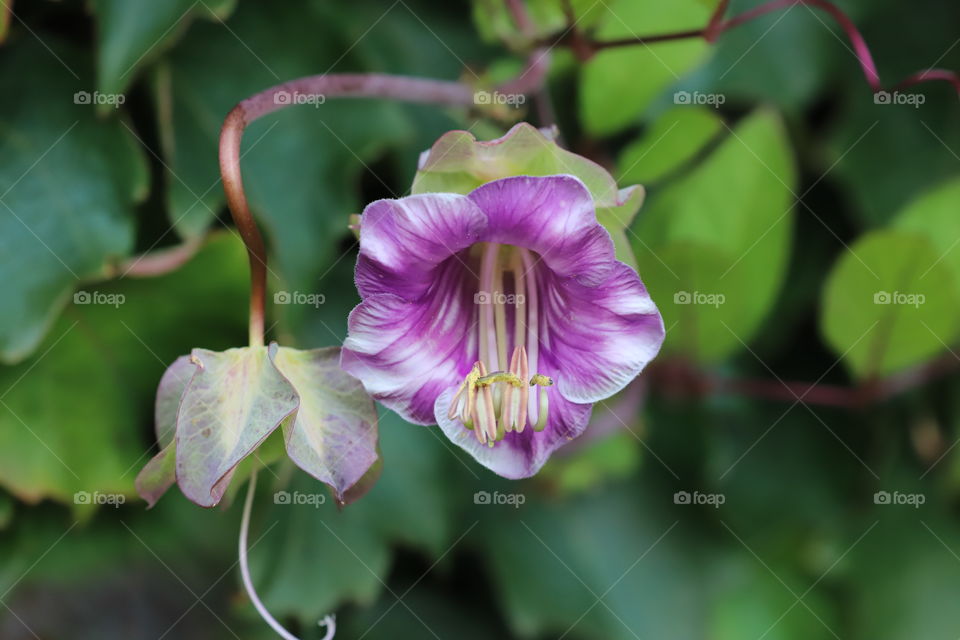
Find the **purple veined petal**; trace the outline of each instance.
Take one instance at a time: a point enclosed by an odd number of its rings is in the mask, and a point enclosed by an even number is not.
[[[152,508],[163,494],[176,482],[175,451],[175,436],[177,415],[183,394],[196,370],[196,366],[192,363],[189,356],[180,356],[166,370],[161,378],[158,388],[155,405],[155,429],[161,451],[150,460],[139,473],[135,481],[137,493],[148,502],[148,508]]]
[[[435,407],[435,420],[450,441],[462,448],[481,464],[497,474],[508,479],[520,479],[535,475],[546,462],[554,451],[582,433],[589,422],[592,405],[574,403],[562,397],[555,389],[551,389],[549,419],[543,431],[538,432],[528,425],[522,433],[510,432],[492,447],[479,442],[474,432],[465,428],[459,421],[448,417],[448,409],[456,388],[447,388],[437,399]]]
[[[540,357],[555,378],[560,393],[570,401],[592,403],[612,396],[633,380],[658,353],[665,336],[662,318],[635,270],[617,261],[605,281],[593,287],[586,287],[575,282],[560,280],[542,268],[538,277],[544,285]]]
[[[422,194],[395,200],[379,200],[367,206],[361,218],[360,253],[356,270],[356,284],[362,296],[386,293],[397,295],[407,300],[417,300],[428,291],[435,277],[435,271],[441,263],[477,242],[487,223],[486,216],[467,197],[454,194]]]
[[[362,381],[364,388],[378,400],[408,421],[417,424],[434,424],[433,407],[437,396],[446,388],[466,374],[476,359],[477,347],[475,324],[476,307],[473,303],[473,294],[464,280],[472,276],[463,272],[458,263],[448,263],[445,274],[439,278],[431,295],[418,302],[409,302],[397,296],[384,294],[369,296],[351,312],[348,323],[349,333],[342,350],[341,365],[344,371]]]
[[[185,496],[200,506],[211,507],[219,502],[237,465],[258,446],[289,416],[298,409],[299,399],[295,390],[270,362],[267,347],[249,347],[218,352],[194,348],[191,357],[198,369],[184,393],[177,419],[176,444],[176,470],[177,482]]]
[[[517,176],[488,183],[469,193],[469,198],[477,204],[490,221],[482,239],[486,241],[519,246],[536,252],[551,271],[561,277],[573,278],[581,283],[589,285],[603,282],[614,262],[614,246],[610,235],[597,221],[593,198],[580,180],[570,174],[543,177]]]
[[[272,362],[295,389],[301,401],[294,417],[282,423],[288,455],[299,467],[333,489],[339,502],[343,502],[346,492],[357,483],[378,459],[377,446],[377,414],[373,400],[364,390],[359,381],[347,375],[339,366],[340,348],[333,347],[306,351],[280,347],[272,353]]]

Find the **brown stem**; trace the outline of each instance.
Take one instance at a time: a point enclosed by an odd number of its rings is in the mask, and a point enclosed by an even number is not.
[[[228,205],[235,224],[247,248],[251,274],[249,341],[251,346],[262,346],[264,342],[264,325],[267,267],[267,255],[263,239],[251,212],[243,187],[240,160],[240,151],[242,136],[247,125],[264,115],[300,102],[299,96],[308,97],[315,102],[330,97],[373,97],[454,106],[471,106],[473,102],[473,89],[461,83],[379,74],[326,74],[301,78],[280,84],[241,101],[226,117],[220,134],[219,155],[221,174]],[[523,78],[510,90],[525,93],[528,85]],[[533,80],[539,81],[537,74],[531,74]]]

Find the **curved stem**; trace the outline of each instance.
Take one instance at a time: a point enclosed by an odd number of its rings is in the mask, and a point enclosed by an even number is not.
[[[882,89],[878,73],[870,51],[864,39],[851,19],[837,7],[826,0],[773,0],[741,14],[717,26],[717,34],[721,33],[762,15],[780,9],[802,4],[818,8],[830,14],[845,32],[853,47],[856,56],[870,87],[876,92]]]
[[[309,98],[312,104],[330,97],[359,97],[392,99],[401,101],[467,107],[474,105],[474,88],[462,83],[382,74],[324,74],[296,79],[275,86],[241,101],[226,117],[220,134],[219,159],[221,174],[228,205],[235,224],[247,248],[251,273],[250,324],[250,345],[258,346],[264,345],[264,322],[266,290],[267,256],[263,240],[249,207],[243,188],[240,160],[241,141],[246,127],[260,117],[283,108],[303,102],[300,97]],[[528,93],[542,83],[548,58],[544,51],[536,51],[531,57],[527,67],[520,76],[505,85],[503,89],[515,93]]]
[[[298,640],[298,638],[286,630],[268,611],[260,599],[253,585],[249,570],[247,549],[250,519],[257,478],[257,472],[255,469],[251,474],[244,506],[239,537],[238,552],[239,563],[242,579],[245,589],[255,608],[260,615],[276,633],[286,640]],[[327,632],[322,640],[332,640],[335,633],[335,621],[333,616],[328,615],[320,622],[321,626],[327,626]]]
[[[712,44],[723,33],[768,13],[797,5],[811,6],[828,13],[841,27],[849,40],[867,83],[875,93],[883,90],[878,71],[866,41],[852,20],[840,9],[829,0],[772,0],[726,20],[722,19],[728,5],[728,0],[721,0],[705,28],[603,41],[588,40],[576,33],[565,33],[563,38],[571,47],[580,52],[580,57],[585,58],[599,51],[610,48],[696,38],[703,38]],[[954,71],[939,69],[929,69],[913,74],[892,88],[899,89],[930,81],[947,81],[960,95],[960,75]]]

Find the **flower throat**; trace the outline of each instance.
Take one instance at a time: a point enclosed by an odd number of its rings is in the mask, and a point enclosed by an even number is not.
[[[478,358],[452,398],[448,413],[450,419],[459,418],[466,428],[473,431],[480,442],[492,446],[510,431],[523,432],[528,421],[536,432],[546,427],[549,406],[547,388],[554,383],[549,377],[537,373],[540,333],[547,330],[540,317],[535,262],[528,249],[494,243],[484,243],[479,246],[481,253],[479,286],[473,300],[478,306]],[[513,309],[513,348],[508,361],[509,340],[507,310]],[[513,292],[508,294],[503,283],[508,272],[513,277]],[[530,387],[539,387],[539,394],[530,393]]]

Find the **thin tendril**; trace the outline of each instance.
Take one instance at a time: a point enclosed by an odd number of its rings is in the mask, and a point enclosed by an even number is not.
[[[255,608],[259,614],[276,633],[285,640],[300,640],[295,636],[287,631],[268,611],[260,599],[253,585],[249,570],[247,548],[250,519],[257,478],[257,473],[255,469],[251,474],[244,506],[239,536],[238,553],[242,579],[245,589]],[[327,630],[323,640],[332,640],[336,631],[335,618],[331,615],[327,615],[319,622],[319,626],[326,626]]]

